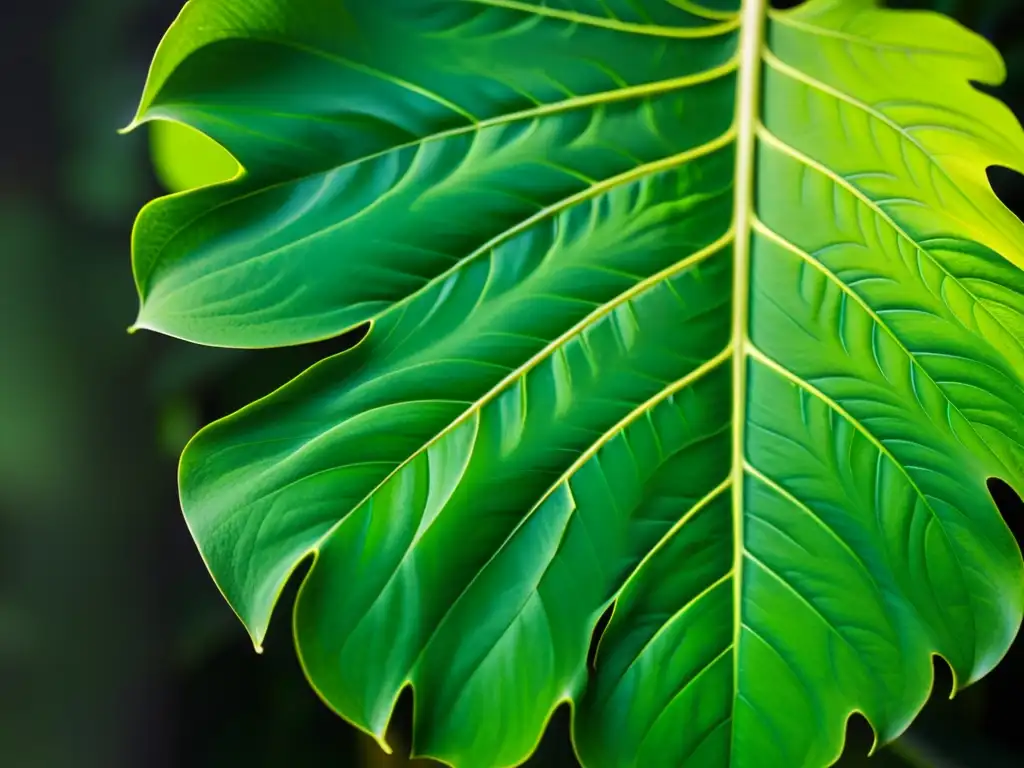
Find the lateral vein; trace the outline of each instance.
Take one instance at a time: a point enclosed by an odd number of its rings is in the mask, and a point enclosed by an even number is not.
[[[378,484],[357,503],[352,506],[352,510],[358,509],[413,460],[454,430],[503,392],[505,388],[521,378],[549,356],[569,339],[577,335],[598,320],[647,289],[668,279],[698,264],[718,252],[732,241],[733,235],[731,229],[713,243],[686,258],[643,280],[596,309],[549,343],[487,391],[456,418],[401,462]],[[317,551],[347,517],[345,516],[333,526],[311,547],[311,551]],[[706,366],[718,358],[713,358]]]
[[[537,5],[519,0],[463,0],[471,3],[493,7],[519,11],[537,16],[562,20],[567,22],[607,29],[619,32],[668,38],[694,39],[715,37],[735,30],[739,23],[739,18],[728,18],[721,23],[700,27],[677,27],[647,24],[642,24],[595,16],[589,14]]]
[[[914,248],[917,253],[925,255],[932,264],[973,299],[978,310],[984,313],[1014,341],[1022,353],[1024,353],[1024,343],[1006,327],[1004,323],[982,304],[979,298],[935,256],[904,229],[883,209],[870,197],[842,176],[818,161],[808,156],[769,131],[762,123],[758,128],[758,137],[767,144],[788,155],[796,161],[826,176],[859,200]]]
[[[915,354],[908,348],[894,331],[867,302],[864,298],[822,263],[788,240],[774,231],[759,219],[755,218],[753,225],[756,232],[796,255],[821,273],[866,312],[878,327],[882,328],[886,333],[906,355],[913,369],[918,368],[939,391],[950,407],[960,415],[1001,466],[1013,476],[1017,475],[992,449],[990,444],[977,430],[973,422],[964,415],[943,386],[939,384],[931,374],[920,362]],[[953,431],[953,436],[959,439]]]

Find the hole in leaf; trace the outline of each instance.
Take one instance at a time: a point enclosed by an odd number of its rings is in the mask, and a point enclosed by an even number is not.
[[[590,644],[587,655],[587,668],[591,670],[595,668],[596,659],[599,643],[611,619],[615,604],[613,601],[600,616],[592,632]]]
[[[954,673],[952,668],[945,658],[934,653],[931,658],[933,670],[933,680],[931,700],[947,698],[951,698],[954,691]],[[962,686],[964,681],[960,681]]]
[[[1019,542],[1024,542],[1024,502],[1014,489],[1004,481],[998,478],[988,478],[987,485],[989,493],[1011,531]]]
[[[398,765],[405,764],[405,759],[410,754],[412,742],[412,731],[414,700],[414,691],[411,685],[406,685],[400,693],[387,728],[385,739],[393,751],[393,762]],[[427,763],[419,761],[414,762],[426,765]]]
[[[845,744],[843,752],[843,758],[839,764],[843,764],[852,757],[860,757],[868,755],[875,741],[875,733],[867,719],[860,712],[853,712],[847,719]]]
[[[571,708],[567,702],[563,702],[552,714],[538,748],[531,758],[523,764],[523,768],[546,768],[551,765],[559,768],[579,768],[579,764],[572,746],[571,737]]]
[[[990,166],[986,171],[988,179],[998,198],[1008,207],[1019,214],[1024,211],[1024,176],[1013,170],[1000,166]]]

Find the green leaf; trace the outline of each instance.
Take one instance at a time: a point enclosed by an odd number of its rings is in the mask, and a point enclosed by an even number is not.
[[[150,130],[150,148],[155,172],[160,182],[171,192],[179,192],[227,181],[239,172],[238,164],[228,152],[203,134],[182,123],[166,121],[153,121]]]
[[[239,179],[150,203],[137,220],[132,257],[142,304],[137,325],[203,344],[253,348],[308,343],[366,324],[365,338],[350,351],[324,360],[281,389],[201,431],[184,451],[179,478],[185,516],[214,578],[260,648],[281,587],[304,559],[313,558],[294,609],[295,640],[305,673],[326,704],[382,742],[398,693],[415,687],[414,751],[462,767],[513,765],[529,756],[556,706],[572,702],[576,751],[587,768],[673,765],[700,768],[826,766],[839,756],[849,714],[863,712],[883,743],[903,732],[930,694],[933,654],[947,660],[960,687],[991,671],[1018,632],[1024,595],[1021,553],[986,489],[990,476],[1024,489],[1024,229],[989,188],[987,166],[1024,169],[1024,132],[1006,107],[970,84],[1002,81],[1003,61],[987,42],[941,15],[886,10],[870,0],[813,0],[792,11],[770,11],[762,0],[603,0],[192,0],[159,47],[136,123],[159,118],[190,124],[226,148],[246,170]],[[586,662],[597,620],[612,608],[592,669]]]

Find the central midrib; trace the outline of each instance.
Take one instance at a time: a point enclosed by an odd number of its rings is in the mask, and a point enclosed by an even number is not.
[[[729,763],[734,764],[736,709],[739,693],[740,638],[742,625],[741,600],[742,596],[744,482],[746,404],[747,398],[747,354],[749,317],[750,257],[754,201],[754,176],[756,145],[756,128],[759,117],[763,36],[767,13],[766,0],[743,0],[741,16],[740,58],[736,105],[736,151],[734,217],[734,267],[732,309],[732,335],[733,357],[732,386],[732,422],[733,426],[731,482],[734,550],[733,575],[733,598],[734,602],[732,728]]]

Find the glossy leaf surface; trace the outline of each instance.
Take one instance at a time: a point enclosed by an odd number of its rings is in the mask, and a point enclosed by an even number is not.
[[[203,344],[256,348],[310,342],[370,323],[362,343],[196,436],[181,458],[181,496],[188,523],[217,583],[260,647],[278,594],[299,562],[314,557],[293,615],[297,648],[312,685],[334,710],[381,740],[401,689],[415,687],[415,752],[467,767],[513,765],[527,758],[559,703],[574,703],[574,745],[587,768],[673,765],[691,768],[827,766],[839,756],[847,716],[861,711],[885,741],[904,730],[930,693],[933,653],[947,660],[962,686],[996,665],[1020,627],[1022,556],[985,488],[990,476],[1024,488],[1024,227],[993,195],[985,171],[993,163],[1024,170],[1024,134],[1008,109],[970,84],[1003,79],[1001,58],[984,40],[940,15],[885,10],[871,0],[813,0],[792,11],[771,11],[759,0],[216,0],[192,0],[158,50],[137,120],[181,120],[228,148],[246,170],[239,179],[151,203],[136,223],[133,262],[142,302],[138,325]],[[613,605],[592,669],[586,663],[596,622]]]

